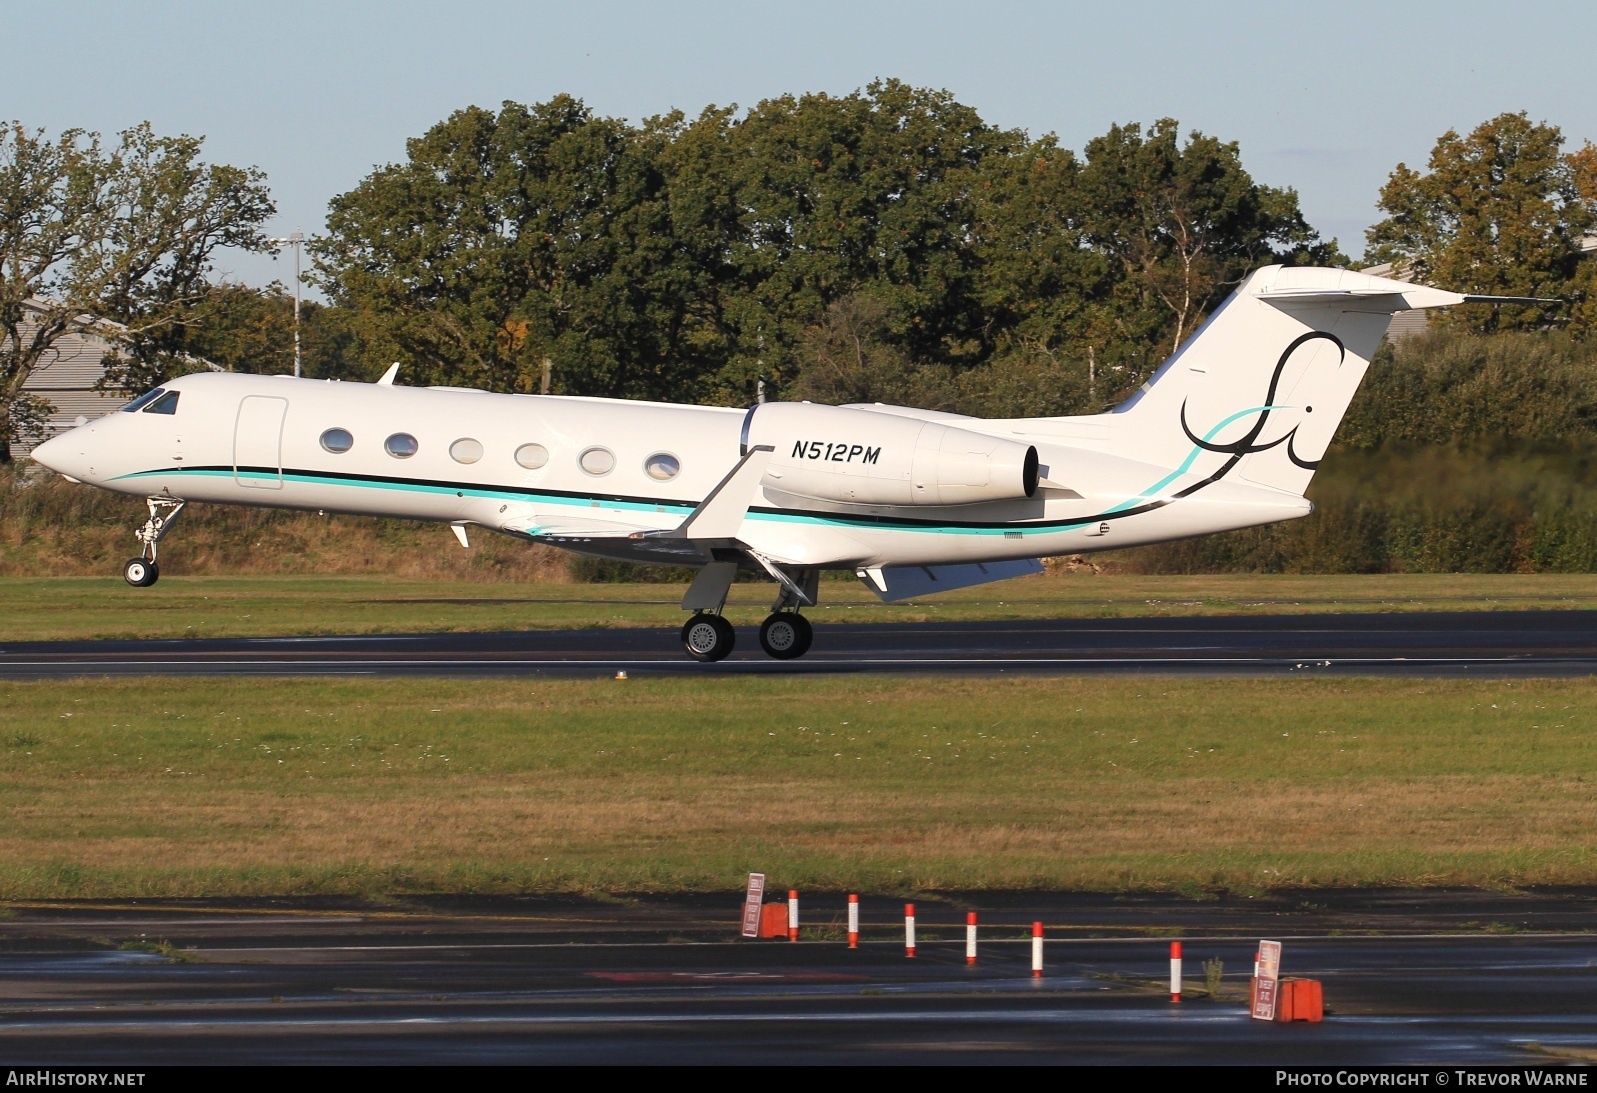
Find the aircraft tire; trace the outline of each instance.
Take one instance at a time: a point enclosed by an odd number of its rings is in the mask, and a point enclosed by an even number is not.
[[[159,575],[159,568],[155,561],[142,558],[128,559],[124,565],[123,574],[125,581],[133,587],[149,587],[157,582]]]
[[[769,656],[781,660],[796,659],[803,656],[810,648],[813,640],[813,629],[809,621],[797,612],[777,612],[767,617],[761,625],[759,635],[761,646]]]
[[[733,650],[735,643],[735,631],[731,624],[719,615],[701,613],[693,615],[682,629],[681,637],[684,649],[691,658],[703,662],[714,662],[725,658]]]

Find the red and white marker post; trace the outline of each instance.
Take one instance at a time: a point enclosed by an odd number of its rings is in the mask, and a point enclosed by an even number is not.
[[[1182,943],[1178,941],[1172,941],[1170,947],[1170,981],[1171,1001],[1178,1004],[1181,1000],[1182,980]]]
[[[967,912],[966,931],[966,959],[967,965],[975,965],[977,961],[977,937],[978,917],[976,912]]]
[[[914,958],[916,954],[915,911],[913,903],[906,903],[905,908],[905,945],[907,958]]]
[[[788,938],[790,942],[797,942],[799,935],[799,894],[797,890],[790,890],[788,894]]]
[[[1042,921],[1034,921],[1032,928],[1032,974],[1034,978],[1041,978],[1043,967],[1043,933],[1044,929]]]
[[[848,899],[848,944],[850,949],[857,949],[859,937],[859,898],[857,894],[849,894]]]

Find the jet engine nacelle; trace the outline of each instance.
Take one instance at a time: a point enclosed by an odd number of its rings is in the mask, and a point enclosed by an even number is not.
[[[802,403],[761,404],[750,413],[745,445],[770,445],[774,450],[761,484],[796,496],[845,504],[878,505],[955,505],[1027,498],[1035,494],[1040,473],[1036,447],[921,419],[864,410]]]

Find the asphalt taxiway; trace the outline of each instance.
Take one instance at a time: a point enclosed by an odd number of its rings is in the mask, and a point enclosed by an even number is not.
[[[867,896],[862,947],[849,951],[840,933],[841,893],[806,897],[807,933],[799,943],[735,941],[736,895],[597,903],[503,898],[366,905],[321,901],[16,905],[0,926],[0,1059],[11,1065],[131,1066],[167,1063],[902,1063],[1041,1062],[1480,1065],[1590,1062],[1597,1042],[1597,935],[1583,933],[1597,913],[1592,891],[1524,895],[1469,892],[1321,893],[1186,902],[1166,897],[995,895],[918,901],[920,936],[916,959],[905,958],[897,902]],[[1322,980],[1330,1013],[1321,1025],[1277,1025],[1248,1019],[1244,998],[1257,938],[1284,941],[1283,972]],[[1184,934],[1186,999],[1168,1000],[1168,939],[1148,934]],[[1044,977],[1031,978],[1026,924],[1036,918],[1048,923]],[[978,965],[964,963],[964,909],[977,907],[985,925]],[[1205,961],[1223,963],[1218,998],[1205,994]]]
[[[0,644],[0,678],[151,675],[353,675],[489,676],[693,673],[703,674],[976,673],[1075,674],[1133,672],[1210,676],[1314,674],[1497,677],[1565,677],[1597,674],[1597,611],[1498,611],[856,624],[821,622],[810,654],[798,661],[775,661],[762,654],[751,628],[744,628],[729,659],[709,666],[685,658],[675,630],[605,628],[375,636],[145,641],[90,641]]]

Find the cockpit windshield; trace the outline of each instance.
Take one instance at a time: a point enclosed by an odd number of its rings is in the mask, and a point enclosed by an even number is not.
[[[166,393],[165,388],[157,388],[142,395],[135,399],[122,409],[122,412],[137,412]]]
[[[163,397],[144,408],[142,412],[152,414],[159,414],[170,415],[175,413],[180,396],[180,392],[167,392]]]

